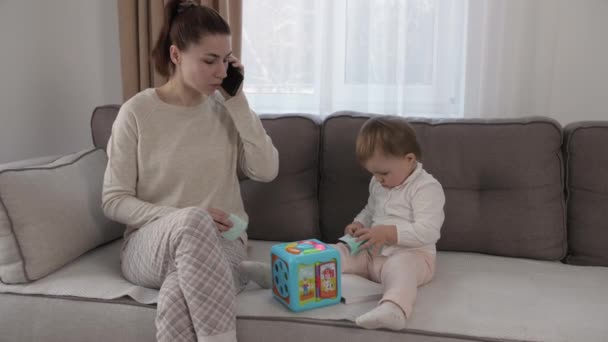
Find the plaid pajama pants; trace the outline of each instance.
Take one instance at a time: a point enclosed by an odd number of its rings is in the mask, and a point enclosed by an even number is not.
[[[121,260],[123,274],[131,283],[150,288],[160,288],[156,318],[157,338],[158,342],[171,341],[210,341],[215,342],[236,341],[236,294],[244,288],[246,281],[239,271],[239,264],[246,256],[246,248],[241,240],[229,241],[222,238],[217,229],[212,218],[206,211],[196,208],[185,208],[150,223],[132,233],[127,239],[122,250]]]

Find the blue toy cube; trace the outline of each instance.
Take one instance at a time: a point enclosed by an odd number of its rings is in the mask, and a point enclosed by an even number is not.
[[[315,239],[274,245],[271,249],[271,259],[273,282],[273,293],[276,298],[290,309],[295,312],[339,303],[341,298],[341,271],[340,254],[336,249]]]

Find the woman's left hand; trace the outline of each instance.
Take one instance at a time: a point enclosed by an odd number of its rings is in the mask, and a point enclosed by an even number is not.
[[[366,228],[360,229],[355,232],[355,237],[357,237],[357,241],[367,241],[359,247],[361,248],[359,249],[372,248],[373,255],[379,254],[382,247],[386,245],[392,245],[396,243],[397,237],[396,226],[392,225],[380,225],[370,228]]]
[[[228,231],[233,225],[232,221],[228,219],[229,215],[227,213],[219,209],[215,208],[208,208],[208,212],[212,217],[219,231],[222,232]]]
[[[235,55],[230,55],[228,58],[228,63],[233,65],[233,67],[237,68],[242,75],[244,76],[245,73],[244,66],[239,59],[234,56]]]

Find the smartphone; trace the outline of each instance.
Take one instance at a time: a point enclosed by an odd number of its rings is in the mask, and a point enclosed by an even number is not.
[[[227,70],[227,77],[223,79],[221,86],[230,96],[235,96],[238,91],[240,86],[244,79],[244,78],[240,71],[229,62]]]

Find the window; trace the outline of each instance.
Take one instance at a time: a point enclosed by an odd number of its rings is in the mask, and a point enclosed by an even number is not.
[[[458,0],[258,0],[243,2],[243,62],[246,67],[245,91],[253,109],[260,113],[308,113],[324,115],[341,110],[420,116],[461,116],[464,37],[466,2]]]

